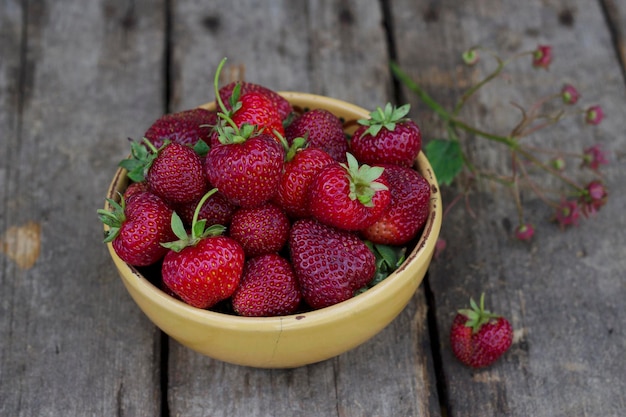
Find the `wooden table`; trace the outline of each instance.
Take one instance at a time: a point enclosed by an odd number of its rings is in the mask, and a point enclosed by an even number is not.
[[[625,121],[626,3],[622,0],[441,0],[218,1],[6,0],[0,4],[0,250],[0,416],[508,416],[626,416],[626,242]],[[441,234],[448,244],[409,305],[391,325],[367,343],[334,359],[293,370],[259,370],[227,364],[198,355],[164,336],[143,315],[125,291],[102,242],[102,228],[96,216],[118,161],[128,153],[127,137],[138,138],[160,114],[189,108],[213,99],[212,78],[219,60],[226,55],[233,71],[245,65],[245,79],[279,90],[297,90],[331,96],[372,109],[388,101],[409,102],[427,141],[443,134],[440,123],[412,93],[394,81],[387,63],[393,58],[438,101],[451,106],[464,88],[486,74],[490,64],[487,58],[471,69],[464,68],[459,54],[477,43],[509,55],[542,44],[552,45],[555,57],[549,71],[534,70],[526,60],[511,66],[506,80],[479,93],[463,117],[475,126],[505,134],[519,116],[509,100],[526,104],[569,81],[579,86],[585,103],[602,105],[608,117],[593,130],[574,122],[538,133],[535,140],[576,148],[599,142],[610,155],[604,179],[610,190],[609,204],[594,219],[562,233],[549,219],[551,211],[529,193],[524,195],[538,233],[529,245],[510,238],[517,221],[514,208],[504,189],[483,187],[469,198],[475,218],[460,206],[448,212]],[[509,317],[516,332],[512,348],[495,366],[476,371],[462,366],[451,354],[447,333],[456,309],[486,291],[488,307]],[[495,168],[508,163],[491,148],[472,140],[468,148],[477,160]]]

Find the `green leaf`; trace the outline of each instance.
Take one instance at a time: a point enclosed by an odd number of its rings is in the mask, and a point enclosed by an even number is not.
[[[210,149],[210,147],[204,140],[200,139],[199,139],[193,147],[194,150],[199,156],[203,157],[207,155]]]
[[[202,238],[210,237],[213,237],[222,235],[226,230],[226,227],[222,225],[218,224],[214,224],[210,226],[204,231]]]
[[[171,222],[171,226],[172,230],[177,237],[182,240],[187,240],[190,238],[189,237],[182,221],[182,220],[176,212],[172,212]]]
[[[202,219],[195,222],[192,226],[192,237],[197,238],[201,237],[204,233],[207,220],[206,219]]]
[[[440,184],[450,185],[454,179],[462,170],[464,163],[463,154],[460,145],[458,141],[454,141],[442,139],[433,139],[425,147],[425,153],[431,165]]]
[[[385,279],[399,267],[404,262],[405,258],[406,247],[402,247],[378,244],[375,244],[370,241],[363,241],[376,257],[376,272],[372,280],[367,285],[365,288],[370,288],[376,285]]]

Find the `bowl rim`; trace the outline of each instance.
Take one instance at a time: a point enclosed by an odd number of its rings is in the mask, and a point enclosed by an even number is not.
[[[382,294],[389,298],[403,287],[405,281],[413,279],[413,274],[399,275],[410,262],[429,262],[442,224],[442,206],[439,186],[432,167],[424,154],[421,150],[416,160],[420,172],[431,184],[430,213],[419,238],[401,266],[382,281],[366,291],[342,302],[324,308],[295,313],[290,315],[267,317],[248,317],[197,308],[187,304],[169,295],[141,274],[138,269],[125,263],[115,252],[111,242],[107,243],[108,250],[121,275],[124,271],[127,277],[122,277],[124,282],[179,316],[207,325],[251,331],[262,331],[261,325],[265,328],[274,326],[281,329],[288,325],[297,323],[297,327],[314,327],[322,323],[335,320],[338,315],[351,315],[360,310],[365,310],[376,304],[372,301],[379,299]],[[322,107],[329,105],[365,115],[370,115],[366,109],[344,101],[325,96],[291,91],[277,91],[282,97],[293,100],[317,102]],[[121,182],[127,181],[126,169],[118,168],[107,192],[107,198],[114,199]],[[214,103],[207,103],[197,107],[210,108]],[[105,202],[105,209],[109,209],[109,203]],[[137,279],[126,279],[130,275]]]

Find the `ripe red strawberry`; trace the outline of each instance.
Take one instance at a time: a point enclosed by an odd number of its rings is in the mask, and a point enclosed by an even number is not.
[[[271,100],[262,93],[255,91],[251,91],[240,96],[236,90],[230,98],[233,102],[228,105],[223,104],[223,111],[224,117],[218,122],[223,127],[235,125],[239,128],[242,128],[244,124],[256,126],[257,130],[274,137],[277,142],[281,142],[280,138],[284,136],[284,129],[281,118],[276,108]],[[219,131],[214,131],[210,138],[209,146],[214,146],[220,142],[219,137]],[[226,121],[230,119],[230,124]]]
[[[276,92],[264,86],[244,81],[234,81],[219,89],[219,94],[222,100],[230,110],[229,102],[230,104],[230,98],[236,86],[239,85],[240,91],[240,95],[242,95],[252,91],[261,93],[269,98],[274,106],[277,110],[282,121],[292,112],[292,108],[289,102],[283,97]]]
[[[207,190],[208,186],[204,177],[202,161],[191,147],[175,143],[171,143],[164,146],[158,153],[147,172],[146,179],[151,191],[165,200],[172,203],[184,203],[196,200],[202,196]]]
[[[187,247],[178,252],[171,250],[165,256],[162,267],[163,282],[186,303],[192,306],[205,309],[213,306],[219,302],[228,298],[234,293],[240,281],[244,263],[244,253],[240,245],[232,239],[224,236],[202,238],[196,245]]]
[[[171,204],[181,204],[199,199],[208,190],[208,185],[204,176],[203,164],[201,159],[191,147],[177,143],[169,142],[157,150],[151,143],[144,139],[147,148],[135,142],[131,142],[131,158],[121,161],[120,165],[128,170],[128,177],[135,182],[141,182],[145,180],[150,191]]]
[[[335,162],[333,158],[324,151],[317,148],[304,147],[304,138],[299,138],[291,145],[290,149],[287,153],[284,169],[276,194],[273,200],[277,205],[281,206],[290,217],[295,219],[307,217],[310,215],[307,197],[307,191],[310,184],[317,173],[327,165]]]
[[[239,286],[232,297],[233,308],[236,313],[243,316],[258,317],[277,316],[293,314],[298,308],[302,298],[292,265],[286,259],[277,254],[266,254],[251,259],[246,262],[242,278]]]
[[[253,257],[268,253],[279,252],[285,244],[288,238],[290,226],[290,222],[284,211],[279,207],[271,203],[265,203],[263,205],[251,208],[240,208],[233,214],[229,232],[229,236],[238,241],[242,246],[247,257]]]
[[[354,156],[362,163],[373,165],[380,164],[396,164],[409,167],[413,165],[415,160],[421,149],[421,133],[419,127],[411,120],[406,117],[411,107],[407,104],[398,108],[393,107],[388,102],[384,110],[378,107],[376,111],[370,114],[370,119],[362,119],[358,121],[361,126],[355,132],[350,142],[350,149]]]
[[[323,150],[336,160],[340,162],[345,162],[348,149],[348,145],[341,120],[329,111],[324,109],[313,109],[302,114],[293,120],[285,129],[285,135],[290,146],[295,138],[302,137],[306,138],[310,147],[315,147]]]
[[[205,219],[208,226],[216,224],[224,226],[228,226],[237,207],[228,201],[223,194],[216,192],[207,199],[202,206],[198,214],[198,220]],[[193,217],[200,200],[201,199],[175,206],[175,210],[181,218],[186,226],[190,226],[193,221]]]
[[[162,116],[151,125],[144,135],[156,148],[160,148],[164,144],[166,140],[186,145],[194,146],[200,139],[208,143],[210,134],[214,126],[217,122],[217,113],[201,108],[195,108],[175,113],[167,114]]]
[[[357,290],[365,286],[374,277],[376,270],[374,255],[356,234],[324,225],[313,219],[303,219],[295,222],[292,227],[289,239],[289,245],[290,257],[304,298],[310,307],[317,309],[332,305],[351,298]]]
[[[506,318],[496,315],[484,309],[484,295],[482,293],[479,307],[472,298],[470,301],[471,309],[460,309],[451,326],[450,340],[453,353],[463,364],[473,368],[487,367],[493,363],[508,350],[512,343],[513,333],[512,327]]]
[[[231,297],[239,284],[244,267],[245,257],[243,249],[234,239],[219,235],[225,230],[222,226],[214,225],[205,230],[205,221],[198,221],[191,226],[191,234],[187,234],[181,219],[174,212],[171,223],[173,231],[180,240],[164,244],[169,250],[163,260],[161,270],[163,282],[166,286],[185,302],[192,306],[199,308],[209,308],[221,301]],[[205,199],[217,190],[214,189],[205,195]],[[204,203],[204,197],[199,204]]]
[[[378,244],[397,245],[404,245],[414,238],[426,222],[429,212],[429,204],[431,191],[429,182],[414,169],[397,165],[384,165],[383,175],[387,181],[391,195],[391,203],[385,213],[372,225],[361,231],[364,238]]]
[[[103,242],[111,242],[116,253],[124,262],[136,266],[147,266],[155,263],[164,257],[168,250],[160,244],[173,240],[175,236],[170,226],[172,211],[160,198],[150,192],[136,192],[127,202],[122,198],[120,203],[107,199],[113,210],[112,212],[105,210],[97,210],[102,222],[110,227]]]
[[[219,189],[222,194],[233,204],[243,207],[253,207],[258,206],[270,200],[276,192],[282,172],[285,155],[284,148],[271,136],[264,134],[259,134],[246,139],[242,135],[222,136],[225,143],[220,143],[212,147],[206,157],[205,166],[205,174],[211,184]]]
[[[363,229],[374,223],[384,213],[391,201],[391,196],[386,183],[386,179],[382,176],[383,168],[364,165],[359,166],[358,162],[352,155],[348,154],[348,164],[335,163],[330,164],[321,169],[310,184],[307,194],[310,211],[313,217],[323,223],[340,229],[354,231]]]

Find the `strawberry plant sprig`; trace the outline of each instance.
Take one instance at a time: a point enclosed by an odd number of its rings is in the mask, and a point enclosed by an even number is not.
[[[570,84],[563,85],[560,91],[539,99],[527,109],[516,103],[511,103],[521,114],[521,120],[505,135],[482,130],[466,122],[459,116],[461,111],[478,91],[500,76],[503,71],[512,61],[531,55],[533,68],[548,69],[552,61],[552,47],[540,44],[537,49],[516,54],[505,60],[492,51],[476,47],[463,53],[462,58],[466,65],[474,65],[480,58],[480,52],[487,53],[496,63],[495,69],[482,79],[465,90],[460,96],[452,110],[448,110],[427,93],[426,89],[409,77],[396,62],[389,63],[394,76],[438,116],[444,124],[445,138],[429,140],[424,149],[440,183],[447,186],[457,183],[463,189],[449,205],[447,211],[470,192],[473,181],[460,181],[460,176],[465,173],[469,179],[483,179],[497,182],[510,188],[517,209],[518,225],[515,231],[515,237],[520,240],[530,240],[535,232],[533,224],[526,220],[522,204],[521,189],[528,188],[542,201],[554,210],[553,220],[563,228],[572,225],[577,225],[581,217],[589,218],[607,203],[608,193],[600,172],[600,166],[608,163],[606,154],[598,143],[586,148],[581,152],[572,152],[556,149],[544,149],[528,144],[525,138],[572,115],[583,115],[586,125],[598,125],[605,118],[602,107],[595,105],[572,112],[566,111],[564,107],[576,105],[581,96],[576,88]],[[472,161],[464,150],[464,140],[467,136],[485,139],[495,144],[503,145],[508,153],[510,164],[506,173],[496,173],[483,169]],[[565,172],[565,158],[577,158],[580,162],[577,167],[588,169],[594,176],[592,181],[581,183]],[[558,179],[565,186],[556,192],[546,189],[531,175],[530,167]],[[544,110],[548,103],[555,100],[559,100],[563,108],[550,112]]]

